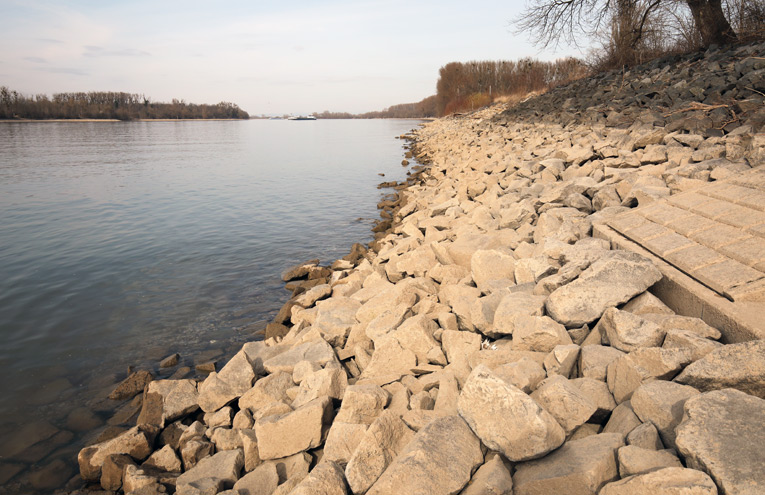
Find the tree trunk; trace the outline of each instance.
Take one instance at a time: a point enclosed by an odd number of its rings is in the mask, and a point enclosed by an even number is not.
[[[708,46],[711,44],[725,44],[734,42],[738,39],[725,16],[722,9],[721,0],[685,0],[690,9],[697,28],[701,34],[703,45]]]

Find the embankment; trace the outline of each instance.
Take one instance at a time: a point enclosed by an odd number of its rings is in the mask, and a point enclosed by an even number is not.
[[[412,134],[414,156],[427,165],[380,205],[383,217],[370,250],[360,245],[328,268],[307,262],[284,273],[295,294],[268,328],[266,341],[247,343],[224,367],[198,383],[192,380],[157,380],[146,384],[138,425],[79,452],[83,481],[123,493],[234,494],[510,494],[763,493],[765,427],[754,419],[765,415],[765,345],[759,340],[724,345],[721,331],[696,318],[679,315],[649,291],[664,276],[649,257],[617,249],[591,233],[620,214],[757,170],[765,158],[764,45],[717,50],[655,62],[632,70],[579,81],[508,109],[498,107],[430,123]],[[750,193],[756,198],[765,185],[754,183]]]

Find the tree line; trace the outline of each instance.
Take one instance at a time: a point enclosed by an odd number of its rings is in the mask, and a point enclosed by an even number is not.
[[[113,119],[125,121],[143,119],[248,119],[250,115],[233,103],[223,102],[215,104],[199,104],[187,103],[183,100],[172,99],[172,103],[154,102],[144,95],[121,92],[80,92],[56,93],[49,97],[45,94],[25,95],[5,86],[0,86],[0,119]]]

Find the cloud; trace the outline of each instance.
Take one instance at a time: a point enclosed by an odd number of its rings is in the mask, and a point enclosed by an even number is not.
[[[64,41],[56,39],[50,38],[36,38],[36,41],[49,44],[62,44],[65,42]]]
[[[34,63],[44,64],[49,62],[45,59],[40,57],[28,56],[30,57],[24,57],[23,60]]]
[[[89,73],[77,68],[55,67],[40,67],[35,70],[56,74],[67,74],[81,76],[88,76]]]
[[[149,52],[142,50],[131,48],[108,49],[98,46],[86,45],[83,55],[87,57],[108,57],[112,56],[121,57],[135,57],[152,56]]]

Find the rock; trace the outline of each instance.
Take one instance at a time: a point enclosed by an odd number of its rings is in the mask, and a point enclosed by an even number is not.
[[[259,465],[263,462],[260,458],[257,443],[257,438],[254,429],[243,429],[239,431],[244,457],[244,472],[250,472]]]
[[[304,308],[310,308],[318,301],[322,300],[328,297],[332,294],[332,287],[328,284],[318,284],[295,298],[295,304],[296,304]]]
[[[630,401],[624,401],[618,405],[613,411],[608,421],[603,430],[603,433],[618,433],[625,437],[636,428],[642,424],[640,420],[633,411]]]
[[[240,397],[238,402],[239,408],[255,412],[266,406],[275,402],[288,401],[286,391],[294,386],[292,375],[285,372],[277,372],[258,380],[253,387]]]
[[[653,379],[670,380],[684,367],[690,362],[691,352],[681,349],[667,349],[655,348],[642,348],[625,355],[610,363],[607,370],[607,382],[616,402],[620,403],[630,398],[634,390],[638,388],[642,383]]]
[[[333,297],[327,300],[319,302],[317,305],[318,310],[314,327],[318,329],[327,342],[332,345],[338,347],[344,346],[347,337],[353,325],[358,323],[355,315],[361,306],[361,303],[351,298],[337,297]]]
[[[345,473],[349,485],[353,493],[365,493],[388,467],[414,436],[414,432],[408,428],[399,415],[389,411],[384,411],[361,437],[357,447],[348,461]]]
[[[453,363],[461,360],[466,361],[468,356],[473,352],[481,349],[481,336],[475,333],[455,330],[444,330],[441,335],[441,345],[449,363]]]
[[[105,459],[101,468],[100,485],[106,490],[110,490],[115,491],[120,489],[122,485],[125,468],[129,465],[135,466],[134,460],[129,456],[125,454],[109,454]]]
[[[275,465],[279,478],[279,482],[282,483],[287,480],[296,477],[301,479],[308,474],[310,466],[313,461],[312,456],[305,452],[302,452],[285,458],[267,461],[265,462]]]
[[[512,495],[513,491],[512,479],[510,473],[498,455],[494,455],[493,457],[480,467],[474,474],[469,484],[460,494],[463,495]]]
[[[675,429],[683,417],[683,405],[687,399],[699,394],[695,388],[668,381],[656,380],[641,385],[632,395],[631,404],[636,415],[644,422],[651,422],[657,429],[665,446],[675,449]]]
[[[212,429],[212,433],[210,436],[211,441],[215,444],[216,451],[243,449],[243,443],[239,431],[220,427]]]
[[[284,282],[289,282],[289,281],[305,277],[310,273],[311,269],[317,266],[320,260],[316,259],[308,262],[296,265],[291,267],[287,269],[283,272],[281,277]]]
[[[329,461],[318,465],[289,493],[292,495],[346,495],[347,491],[343,471],[336,463]]]
[[[98,481],[101,476],[101,467],[104,463],[107,456],[114,454],[125,454],[137,461],[142,461],[149,456],[153,442],[154,432],[151,428],[143,426],[136,426],[110,440],[83,448],[78,455],[81,478],[86,481]]]
[[[170,368],[175,366],[179,363],[180,359],[180,355],[177,353],[175,353],[169,356],[168,356],[160,361],[160,368]]]
[[[519,315],[532,316],[542,316],[544,313],[544,304],[546,297],[532,294],[525,292],[518,292],[505,295],[502,299],[497,307],[493,320],[493,324],[492,337],[499,337],[513,334],[516,326],[516,319]]]
[[[131,398],[140,393],[142,393],[147,384],[155,378],[150,371],[144,370],[139,370],[132,373],[124,380],[109,394],[108,398],[114,400],[123,400]]]
[[[465,422],[459,416],[446,416],[432,421],[417,433],[406,448],[406,452],[399,455],[367,492],[368,495],[383,495],[397,493],[444,495],[458,493],[468,482],[474,469],[484,461],[479,441]]]
[[[351,385],[347,387],[341,406],[335,418],[336,422],[364,424],[369,425],[373,423],[390,401],[391,396],[387,391],[377,385],[369,384],[362,384],[358,385]]]
[[[563,443],[565,436],[564,430],[552,416],[521,390],[508,384],[483,365],[478,365],[471,373],[461,392],[458,402],[459,413],[486,446],[501,453],[509,460],[517,462],[543,456]],[[506,418],[506,421],[498,422],[495,418]]]
[[[447,285],[446,287],[442,287],[439,293],[439,302],[447,305],[451,307],[452,311],[456,316],[459,329],[465,331],[474,331],[475,328],[472,322],[471,313],[472,306],[475,300],[479,298],[481,294],[480,290],[476,288],[462,285]]]
[[[545,370],[536,362],[528,358],[524,357],[517,361],[499,366],[493,370],[496,376],[497,376],[507,383],[516,387],[528,394],[535,390],[546,376]]]
[[[501,280],[507,280],[509,285],[514,285],[515,258],[513,256],[497,250],[478,250],[472,254],[470,265],[471,273],[474,281],[479,290],[486,293],[491,289],[492,283]]]
[[[327,368],[317,371],[309,375],[301,382],[298,394],[292,402],[292,407],[297,408],[315,399],[326,396],[334,399],[341,400],[347,386],[347,379],[346,372],[341,368],[327,367]]]
[[[197,385],[191,378],[182,380],[156,380],[148,384],[145,395],[141,412],[138,419],[138,424],[151,424],[162,428],[168,423],[185,416],[199,409]]]
[[[335,462],[342,466],[347,465],[368,427],[369,426],[365,424],[345,423],[334,421],[329,430],[324,446],[324,455],[321,459]]]
[[[545,304],[548,314],[555,320],[568,327],[575,327],[591,322],[600,317],[607,308],[616,306],[625,302],[644,291],[662,278],[661,273],[650,260],[637,254],[620,251],[616,251],[596,261],[589,267],[574,281],[555,290],[548,298]]]
[[[288,456],[308,449],[317,447],[322,443],[327,427],[330,423],[333,415],[332,401],[328,396],[312,401],[289,413],[265,417],[256,422],[255,429],[260,459],[274,459]]]
[[[158,469],[158,470],[170,473],[180,473],[182,470],[182,465],[180,460],[172,447],[166,444],[163,448],[152,453],[147,460],[143,463],[142,467],[149,467]]]
[[[542,316],[533,316],[519,315],[514,319],[515,327],[513,334],[513,349],[550,353],[556,346],[572,344],[571,338],[566,331],[565,327],[548,317]]]
[[[209,428],[222,427],[231,427],[233,410],[230,406],[226,406],[215,412],[211,413],[205,413],[203,417],[204,422]]]
[[[124,473],[122,490],[127,494],[135,494],[140,490],[150,489],[151,490],[157,490],[159,487],[157,477],[141,469],[134,465],[126,465]]]
[[[370,378],[384,376],[393,376],[393,381],[408,373],[417,365],[417,357],[411,350],[403,348],[397,340],[391,337],[387,337],[382,340],[376,348],[371,360],[362,373],[361,378]]]
[[[636,315],[651,314],[655,314],[674,315],[674,312],[659,299],[648,291],[646,291],[638,295],[625,304],[621,309]]]
[[[517,465],[514,478],[514,495],[544,495],[556,493],[579,494],[597,494],[601,487],[619,478],[615,452],[623,445],[623,437],[617,434],[602,433],[577,440],[566,442],[561,448],[541,459],[530,461]]]
[[[620,448],[617,455],[619,466],[619,473],[622,478],[638,474],[642,474],[648,472],[668,467],[678,467],[683,468],[682,464],[675,454],[668,450],[651,450],[629,445]]]
[[[255,373],[257,375],[261,376],[267,373],[263,365],[264,361],[290,350],[290,347],[286,345],[268,345],[263,341],[246,342],[242,347],[242,349],[247,355]]]
[[[610,483],[604,486],[598,495],[716,495],[718,491],[712,479],[701,471],[679,467],[669,467],[647,473],[628,477],[624,479]]]
[[[603,314],[598,324],[601,332],[605,334],[611,346],[625,352],[630,352],[639,348],[648,347],[660,347],[664,339],[665,333],[658,325],[637,315],[614,308],[609,308]]]
[[[574,386],[596,406],[596,411],[592,414],[591,419],[597,422],[601,422],[608,418],[617,405],[613,398],[606,383],[590,378],[584,378],[571,379],[570,383]]]
[[[701,359],[689,365],[675,378],[676,382],[689,385],[703,392],[727,388],[733,388],[765,400],[765,340],[756,340],[748,342],[726,345],[709,353]]]
[[[323,368],[327,363],[338,360],[332,347],[326,342],[322,340],[317,340],[298,345],[289,350],[267,359],[262,362],[264,370],[270,374],[280,371],[292,374],[295,365],[302,361],[315,362]]]
[[[245,475],[234,483],[233,488],[238,495],[271,495],[276,489],[279,483],[279,477],[277,473],[276,468],[273,464],[262,464],[250,472]]]
[[[440,357],[435,360],[445,362],[445,358],[441,350],[441,345],[432,337],[439,327],[432,319],[424,315],[417,315],[409,318],[395,330],[390,333],[390,337],[398,341],[402,348],[414,352],[418,364],[425,364],[429,362],[429,356],[432,351],[437,352]]]
[[[581,425],[588,421],[597,410],[597,406],[587,395],[583,393],[569,380],[559,375],[553,375],[542,382],[538,388],[529,396],[550,413],[563,428],[566,435],[568,435]]]
[[[692,397],[685,402],[683,419],[676,429],[676,444],[688,467],[704,471],[713,478],[722,495],[753,495],[765,492],[765,430],[762,421],[755,419],[765,417],[765,400],[731,389],[725,389],[705,393]]]
[[[610,364],[617,359],[625,355],[625,353],[614,348],[600,345],[590,345],[581,347],[579,365],[579,374],[583,377],[591,378],[605,382],[607,375],[607,369]]]
[[[627,436],[627,444],[645,449],[654,450],[660,450],[664,449],[664,445],[660,438],[658,431],[652,423],[643,423],[632,430]]]
[[[578,361],[580,346],[573,344],[568,345],[558,345],[548,354],[544,361],[544,366],[548,375],[560,375],[568,379],[574,367]]]
[[[223,451],[201,460],[191,469],[186,471],[177,478],[176,485],[176,494],[181,495],[184,493],[192,493],[189,488],[195,484],[207,478],[211,478],[222,484],[223,488],[232,488],[238,479],[244,463],[244,456],[242,450],[238,450]]]

